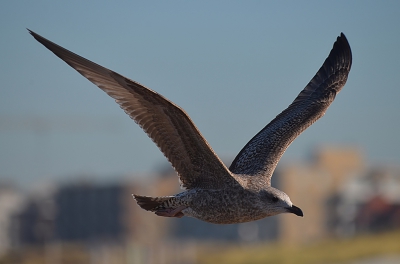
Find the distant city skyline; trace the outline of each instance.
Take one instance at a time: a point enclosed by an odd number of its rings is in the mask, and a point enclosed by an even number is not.
[[[400,121],[400,92],[397,77],[400,67],[400,32],[397,27],[400,23],[400,2],[337,1],[333,4],[329,2],[245,2],[233,1],[171,2],[95,3],[28,1],[0,2],[0,32],[2,37],[0,51],[0,182],[13,182],[22,187],[48,180],[63,181],[86,174],[92,180],[113,180],[115,176],[152,173],[167,163],[160,151],[139,127],[106,95],[36,42],[24,28],[29,28],[60,45],[78,54],[149,87],[185,109],[218,155],[224,160],[231,160],[256,133],[278,114],[287,107],[319,69],[340,32],[345,32],[353,52],[353,64],[347,84],[328,110],[325,116],[296,139],[282,158],[282,162],[305,159],[316,146],[354,146],[362,149],[367,162],[400,165]]]

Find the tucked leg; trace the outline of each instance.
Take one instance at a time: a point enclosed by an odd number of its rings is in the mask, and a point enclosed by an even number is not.
[[[184,216],[184,215],[181,211],[188,207],[182,205],[174,209],[171,208],[163,209],[155,211],[155,214],[159,216],[170,217],[175,217],[180,218]]]

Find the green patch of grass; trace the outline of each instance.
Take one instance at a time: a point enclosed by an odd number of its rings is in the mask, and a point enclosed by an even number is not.
[[[222,249],[218,252],[208,252],[202,251],[199,257],[199,263],[204,264],[224,263],[235,264],[243,263],[250,264],[266,263],[283,264],[289,264],[293,263],[300,264],[339,263],[347,263],[355,260],[377,256],[400,254],[400,231],[376,235],[366,235],[348,239],[340,239],[330,240],[310,245],[294,247],[287,247],[282,243],[252,245],[241,247],[234,246]]]

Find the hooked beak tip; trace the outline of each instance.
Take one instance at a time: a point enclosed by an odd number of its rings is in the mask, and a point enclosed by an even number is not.
[[[293,206],[287,209],[288,211],[289,212],[295,214],[295,215],[303,217],[303,213],[301,209],[298,207],[294,205],[291,205]]]

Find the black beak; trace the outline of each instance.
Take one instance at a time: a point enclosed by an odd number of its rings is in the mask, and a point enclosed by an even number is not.
[[[287,208],[287,211],[296,215],[299,216],[303,217],[303,213],[301,209],[298,207],[294,205],[292,205],[292,207]]]

